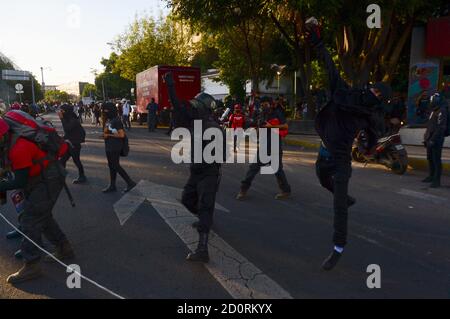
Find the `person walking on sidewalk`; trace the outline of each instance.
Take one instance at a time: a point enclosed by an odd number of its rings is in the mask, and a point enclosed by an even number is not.
[[[116,185],[117,173],[124,179],[127,184],[127,188],[123,191],[126,193],[132,190],[137,185],[129,176],[120,164],[120,158],[124,148],[126,136],[122,122],[118,115],[118,111],[114,104],[110,102],[104,104],[103,110],[106,120],[104,134],[105,148],[110,174],[110,184],[107,188],[103,190],[103,193],[111,193],[117,191]]]
[[[449,116],[448,111],[448,105],[446,99],[441,94],[437,93],[431,97],[430,107],[431,105],[432,112],[427,124],[427,128],[424,137],[424,142],[427,152],[427,158],[429,165],[429,176],[422,181],[425,183],[431,183],[431,188],[437,188],[441,186],[442,164],[442,151],[445,139],[448,134],[448,120]]]
[[[75,113],[74,114],[73,106],[67,105],[62,105],[58,114],[61,120],[64,132],[64,139],[70,142],[70,146],[69,151],[62,157],[61,161],[64,167],[66,167],[67,162],[71,156],[74,163],[78,169],[78,178],[73,181],[73,184],[81,184],[87,182],[83,165],[82,165],[80,157],[82,145],[85,141],[86,133]]]

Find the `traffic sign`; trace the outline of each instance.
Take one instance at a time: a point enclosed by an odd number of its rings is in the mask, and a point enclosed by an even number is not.
[[[15,87],[16,91],[23,91],[23,87],[24,88],[22,84],[20,83],[16,84]]]
[[[29,81],[30,79],[30,73],[27,71],[7,70],[2,70],[2,78],[3,80],[20,81]]]
[[[16,91],[16,94],[24,94],[24,91]]]

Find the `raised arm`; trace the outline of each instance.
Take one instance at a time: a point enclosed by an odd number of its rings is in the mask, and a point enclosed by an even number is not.
[[[323,62],[327,71],[328,75],[330,90],[332,94],[339,88],[349,88],[349,85],[342,79],[336,66],[322,40],[318,26],[316,21],[310,19],[305,26],[307,31],[306,33],[308,41],[311,45],[316,51],[320,60]]]

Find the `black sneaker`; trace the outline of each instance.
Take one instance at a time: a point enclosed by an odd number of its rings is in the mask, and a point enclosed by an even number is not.
[[[109,187],[102,190],[102,192],[106,194],[109,193],[117,192],[117,188],[114,186],[109,186]]]
[[[348,208],[349,208],[355,205],[356,203],[356,199],[350,196],[348,196]]]
[[[78,179],[73,180],[73,184],[83,184],[87,182],[87,178],[83,175],[77,178]]]
[[[129,192],[137,186],[138,185],[134,182],[133,182],[129,184],[126,189],[124,189],[123,193],[127,193]]]
[[[432,185],[431,183],[430,188],[440,188],[441,186],[440,182],[432,182]]]
[[[14,230],[15,231],[12,231],[6,234],[6,238],[9,240],[17,239],[21,239],[23,236],[18,232]]]
[[[322,267],[322,269],[326,271],[330,271],[335,268],[335,267],[339,261],[342,255],[342,254],[338,252],[335,250],[333,250],[333,251],[327,259],[323,262]]]
[[[433,182],[433,178],[432,177],[428,177],[423,180],[421,181],[424,183],[429,183]]]
[[[192,253],[189,253],[186,259],[188,261],[193,262],[208,263],[210,259],[209,256],[208,250],[198,250]]]

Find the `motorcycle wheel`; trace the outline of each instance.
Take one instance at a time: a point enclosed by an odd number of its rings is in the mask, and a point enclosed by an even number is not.
[[[354,147],[352,150],[352,157],[354,161],[360,163],[364,163],[366,162],[363,155],[359,152],[357,147]]]
[[[399,175],[403,175],[406,173],[408,166],[408,160],[407,156],[400,156],[399,158],[395,159],[392,160],[392,164],[391,169],[392,172]]]

